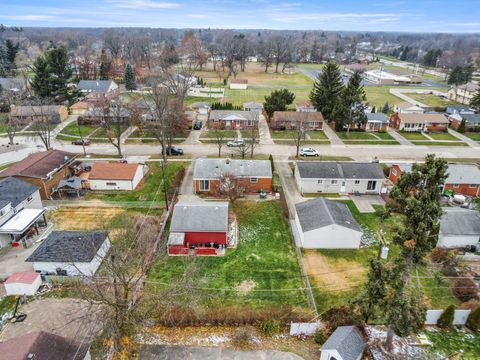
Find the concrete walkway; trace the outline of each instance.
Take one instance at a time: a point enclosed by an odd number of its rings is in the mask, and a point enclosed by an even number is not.
[[[412,98],[405,94],[412,93],[422,93],[422,92],[439,96],[440,95],[446,96],[447,94],[445,93],[430,89],[420,89],[416,88],[408,89],[400,89],[390,88],[389,92],[393,95],[413,105],[415,105],[424,108],[429,108],[432,106],[427,105],[416,100]]]
[[[399,134],[394,130],[389,127],[387,127],[387,132],[398,142],[402,145],[413,145],[411,142]]]
[[[325,134],[329,139],[332,145],[343,145],[343,141],[342,141],[331,127],[324,123],[323,129]]]
[[[190,164],[186,171],[179,193],[179,200],[186,201],[197,201],[201,199],[195,194],[195,192],[193,186],[193,174],[195,163],[195,159],[193,159]]]
[[[376,212],[372,205],[385,205],[385,202],[380,195],[363,195],[359,196],[351,195],[349,197],[354,203],[359,211],[359,212],[364,213],[372,213]]]
[[[133,134],[137,128],[136,126],[130,126],[122,133],[120,139],[122,144],[125,144],[126,140],[130,137],[129,136]]]
[[[448,133],[458,138],[469,145],[471,147],[480,149],[480,143],[479,143],[460,133],[450,128],[448,128]]]
[[[273,139],[272,139],[268,124],[264,116],[260,114],[259,119],[259,132],[260,144],[265,145],[273,145],[274,143]]]
[[[51,138],[53,139],[66,127],[70,124],[77,121],[78,117],[78,115],[70,115],[67,119],[59,124],[51,133]]]

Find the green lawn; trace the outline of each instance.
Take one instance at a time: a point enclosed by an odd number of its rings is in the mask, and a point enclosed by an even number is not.
[[[236,138],[237,136],[237,132],[234,130],[223,130],[225,138],[226,139]],[[215,139],[215,136],[213,131],[204,131],[201,136],[201,138],[206,138]]]
[[[180,282],[188,265],[193,265],[193,271],[187,275],[194,286],[207,289],[197,289],[201,295],[201,303],[210,307],[220,305],[248,305],[256,307],[273,306],[282,304],[303,307],[308,307],[308,300],[304,291],[298,289],[303,287],[300,271],[292,241],[287,220],[282,213],[280,203],[276,201],[237,201],[231,208],[236,215],[238,223],[238,245],[236,249],[227,249],[227,254],[222,257],[198,257],[194,258],[178,257],[171,257],[159,259],[152,269],[148,277],[149,281],[172,284]],[[239,288],[247,284],[251,284],[250,291],[239,292]]]
[[[400,144],[396,141],[394,140],[367,140],[363,141],[353,140],[343,140],[344,145],[345,144],[356,145],[396,145]]]
[[[96,126],[86,125],[80,125],[78,129],[77,124],[77,122],[72,122],[63,129],[60,133],[60,134],[69,135],[73,136],[78,137],[80,136],[85,137],[89,135],[97,128]],[[80,128],[80,133],[79,131]]]
[[[424,333],[432,343],[430,350],[433,353],[441,353],[451,359],[461,359],[476,360],[479,358],[480,350],[480,333],[470,332],[461,332],[454,330],[448,331],[425,331]],[[462,352],[462,356],[458,355]],[[457,357],[453,356],[457,355]]]
[[[324,132],[325,131],[308,131],[307,134],[311,139],[322,140],[327,140],[328,138]]]
[[[432,138],[436,140],[447,140],[456,141],[460,141],[460,139],[459,139],[453,135],[447,132],[444,132],[440,133],[429,133],[428,135]]]
[[[339,138],[343,139],[360,140],[376,140],[375,136],[370,133],[366,132],[352,131],[349,132],[345,131],[337,131],[336,134],[337,134]]]
[[[282,87],[251,87],[246,90],[235,90],[225,89],[225,101],[231,103],[235,105],[241,105],[246,102],[258,102],[263,103],[265,100],[265,96],[269,96],[272,91],[277,90]],[[294,102],[290,107],[294,109],[294,103],[307,101],[309,99],[309,95],[311,91],[311,87],[305,87],[301,88],[290,88],[288,89],[296,95]]]
[[[428,106],[435,107],[444,107],[450,105],[458,105],[458,103],[450,101],[441,97],[437,96],[433,94],[424,94],[410,93],[405,94],[417,101],[422,103]]]
[[[462,135],[464,135],[475,141],[480,141],[480,132],[467,132]]]
[[[399,131],[398,133],[406,139],[409,140],[428,140],[422,133],[418,132],[407,132]]]
[[[394,138],[387,132],[375,132],[374,135],[382,139],[383,140],[394,140]]]
[[[271,135],[273,139],[295,139],[297,135],[295,131],[293,130],[270,130]],[[328,138],[323,131],[308,131],[307,134],[312,140],[328,140]]]
[[[414,141],[412,142],[414,145],[425,146],[468,146],[468,144],[458,141],[460,142],[452,142],[432,141]]]
[[[367,99],[369,105],[374,106],[378,109],[382,109],[382,108],[386,101],[388,101],[390,108],[393,109],[394,104],[399,103],[405,101],[393,95],[389,91],[391,87],[385,86],[367,86],[364,87]],[[445,91],[445,88],[431,88],[432,90]],[[413,89],[406,87],[393,87],[396,89]],[[409,97],[412,94],[408,94]]]

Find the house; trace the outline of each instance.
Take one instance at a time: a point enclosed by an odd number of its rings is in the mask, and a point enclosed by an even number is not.
[[[108,97],[112,97],[118,94],[120,89],[118,85],[112,80],[81,80],[77,85],[77,89],[79,89],[83,94],[88,95],[92,98],[92,94],[97,98],[104,96]]]
[[[75,173],[77,166],[75,162],[76,154],[58,150],[50,150],[31,154],[26,158],[4,170],[0,172],[0,178],[13,177],[32,184],[39,188],[40,196],[42,200],[50,199],[52,194],[58,186],[60,180],[71,177]]]
[[[8,78],[0,77],[0,88],[6,91],[10,91],[16,93],[20,93],[24,92],[27,88],[27,83],[26,79],[22,78]]]
[[[304,112],[282,111],[275,111],[270,122],[271,128],[275,130],[287,130],[294,129],[300,126],[307,130],[323,130],[324,120],[322,113],[317,111],[313,112]]]
[[[480,128],[480,114],[470,113],[459,113],[461,114],[456,113],[458,114],[449,115],[448,118],[449,119],[451,128],[458,130],[463,119],[465,122],[465,130],[468,131],[475,131]]]
[[[131,113],[129,109],[123,108],[113,108],[103,109],[98,107],[94,108],[92,107],[79,116],[77,122],[81,125],[100,125],[103,121],[107,121],[111,123],[116,123],[129,124],[130,120]]]
[[[476,112],[468,106],[464,105],[448,105],[445,112],[447,115],[464,114],[473,114]]]
[[[398,180],[402,173],[412,171],[413,165],[412,163],[402,163],[398,164],[393,164],[390,168],[388,177],[390,181],[394,184],[396,184]]]
[[[82,115],[86,112],[92,110],[93,105],[90,103],[86,101],[80,101],[78,102],[77,102],[70,107],[71,114],[74,115]]]
[[[175,205],[170,225],[168,242],[167,245],[169,255],[224,255],[227,247],[235,245],[236,237],[236,223],[233,217],[229,216],[228,206],[228,202],[180,202]]]
[[[12,106],[10,113],[10,118],[20,125],[27,125],[33,122],[48,122],[54,124],[58,124],[67,119],[68,117],[68,111],[66,107],[61,105],[40,105],[36,106],[30,105],[23,106]]]
[[[248,86],[248,80],[246,79],[232,79],[230,82],[230,89],[235,90],[246,90]]]
[[[473,97],[480,87],[477,83],[469,82],[466,84],[452,87],[448,92],[448,100],[453,101],[463,104],[468,105]]]
[[[81,343],[73,339],[68,339],[58,335],[42,331],[34,331],[26,334],[23,334],[7,340],[0,342],[0,351],[3,360],[68,360],[90,360],[91,358],[89,349],[90,343]]]
[[[191,107],[193,111],[199,114],[205,115],[209,113],[211,109],[211,104],[206,102],[194,102],[196,103],[192,103]]]
[[[449,121],[443,114],[435,113],[393,113],[390,119],[390,126],[401,131],[410,132],[420,132],[424,131],[435,132],[444,132],[448,130]]]
[[[476,197],[480,196],[480,169],[478,165],[472,164],[449,164],[448,169],[448,175],[444,185],[443,191],[448,190],[452,190],[456,194],[460,194],[468,196],[472,196]]]
[[[136,189],[144,177],[149,168],[144,165],[133,163],[110,163],[96,162],[92,164],[92,168],[88,176],[88,185],[91,190],[121,190],[132,191]]]
[[[412,104],[408,102],[401,102],[403,103],[395,104],[394,106],[394,110],[393,108],[394,113],[412,113],[421,114],[425,112],[425,109],[421,107]]]
[[[195,192],[213,195],[217,193],[222,175],[232,175],[238,178],[239,185],[243,187],[246,193],[257,193],[263,190],[267,192],[272,192],[272,170],[270,161],[266,160],[233,160],[229,159],[201,158],[195,161],[193,177],[193,184]]]
[[[437,245],[438,247],[449,248],[457,248],[469,246],[476,246],[478,251],[480,247],[480,213],[476,210],[466,209],[455,207],[444,208],[444,212],[440,220],[440,228]]]
[[[103,231],[53,231],[47,237],[25,261],[33,263],[34,271],[52,274],[71,276],[90,276],[94,275],[107,253],[110,247],[110,243],[108,233]]]
[[[210,128],[217,128],[222,126],[226,129],[238,129],[240,130],[245,129],[258,128],[258,112],[251,111],[229,110],[212,110],[209,115],[208,126]]]
[[[38,187],[27,182],[12,177],[8,177],[0,180],[0,248],[4,247],[22,240],[26,237],[30,237],[39,232],[38,228],[41,226],[46,226],[45,211],[42,204]]]
[[[366,123],[361,126],[368,132],[376,132],[380,131],[382,132],[387,131],[389,121],[387,117],[384,113],[366,113],[367,121]]]
[[[320,360],[361,360],[366,344],[362,335],[358,329],[354,326],[340,326],[334,331],[320,349],[321,351]]]
[[[295,205],[296,211],[295,220],[300,236],[302,247],[310,249],[359,249],[363,231],[355,220],[346,205],[341,203],[323,198],[318,198],[311,200],[299,203]]]
[[[309,101],[305,101],[307,102],[299,103],[295,104],[296,112],[316,112],[316,110],[314,106]]]
[[[350,194],[380,194],[384,183],[384,175],[379,163],[357,162],[340,162],[318,161],[297,161],[295,165],[295,180],[299,190],[303,194],[313,193]]]
[[[254,111],[260,114],[263,112],[263,105],[262,103],[250,102],[245,102],[247,103],[243,103],[243,110],[246,111]]]
[[[30,296],[35,295],[42,283],[42,280],[40,274],[36,272],[16,272],[9,276],[4,283],[5,290],[7,295],[26,295]]]

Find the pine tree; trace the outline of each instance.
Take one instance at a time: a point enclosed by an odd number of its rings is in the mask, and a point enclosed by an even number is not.
[[[124,75],[125,88],[129,91],[136,90],[137,87],[135,81],[135,76],[131,65],[128,63],[125,68]]]
[[[470,102],[470,106],[478,112],[480,112],[480,87],[479,87],[473,97]]]
[[[341,71],[337,63],[333,62],[328,62],[324,67],[317,79],[310,95],[310,101],[315,108],[323,114],[324,118],[328,121],[335,120],[333,117],[334,110],[341,97],[342,92],[344,88],[341,75]]]
[[[371,113],[375,113],[376,112],[376,108],[374,105],[371,110]]]
[[[288,105],[292,104],[295,98],[295,95],[287,89],[283,89],[279,90],[274,90],[269,96],[265,96],[264,109],[269,119],[270,119],[275,111],[286,111],[288,106]]]
[[[390,109],[388,101],[386,101],[382,108],[382,113],[387,114]]]
[[[480,331],[480,306],[477,306],[476,308],[471,311],[467,319],[466,326],[473,331]]]
[[[108,80],[111,69],[111,62],[108,58],[108,56],[104,48],[102,51],[100,59],[99,74],[99,78],[102,80]]]
[[[43,56],[39,56],[34,62],[32,68],[34,74],[31,83],[31,88],[36,95],[41,98],[50,96],[51,89],[50,80],[50,74],[48,70],[48,65],[46,60]]]
[[[362,79],[360,72],[356,71],[350,78],[347,85],[342,92],[339,100],[338,100],[334,109],[333,116],[335,118],[336,130],[338,131],[342,130],[346,125],[348,130],[353,123],[358,127],[362,124],[366,122],[365,107],[366,109],[365,103],[366,97],[364,89],[361,83]]]
[[[460,133],[465,133],[465,127],[466,123],[465,119],[462,118],[461,122],[457,130]]]
[[[450,328],[452,325],[454,319],[455,307],[453,304],[447,307],[440,316],[437,322],[437,325],[441,328]]]

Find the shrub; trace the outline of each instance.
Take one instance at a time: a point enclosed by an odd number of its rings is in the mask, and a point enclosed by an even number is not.
[[[466,302],[464,302],[458,306],[456,307],[459,309],[473,310],[474,309],[479,306],[480,306],[480,302],[477,300],[470,300]]]
[[[281,332],[283,328],[283,325],[281,321],[277,320],[263,320],[258,323],[258,325],[260,329],[265,335],[270,337]]]
[[[475,282],[471,279],[467,278],[462,278],[464,279],[459,279],[455,281],[453,289],[454,294],[460,301],[464,302],[472,300],[478,299],[478,288]]]
[[[455,306],[453,305],[449,305],[444,311],[441,315],[437,322],[437,325],[441,328],[450,328],[452,325],[454,318]]]
[[[249,344],[253,341],[254,336],[253,335],[253,330],[251,327],[247,326],[243,327],[236,330],[232,338],[232,340],[233,344],[239,347],[243,347]]]
[[[328,338],[324,330],[319,327],[314,334],[313,338],[316,344],[321,345],[323,345],[326,341]]]
[[[476,308],[472,310],[468,317],[466,322],[466,326],[473,331],[479,331],[480,329],[480,306],[477,306]]]
[[[331,335],[336,328],[340,326],[351,325],[357,325],[358,321],[355,318],[350,308],[346,306],[340,306],[338,307],[334,307],[327,310],[321,314],[320,318],[324,322],[325,326],[326,334]]]
[[[436,263],[443,263],[448,260],[449,256],[449,251],[443,248],[437,247],[431,251],[430,256],[431,260]]]

